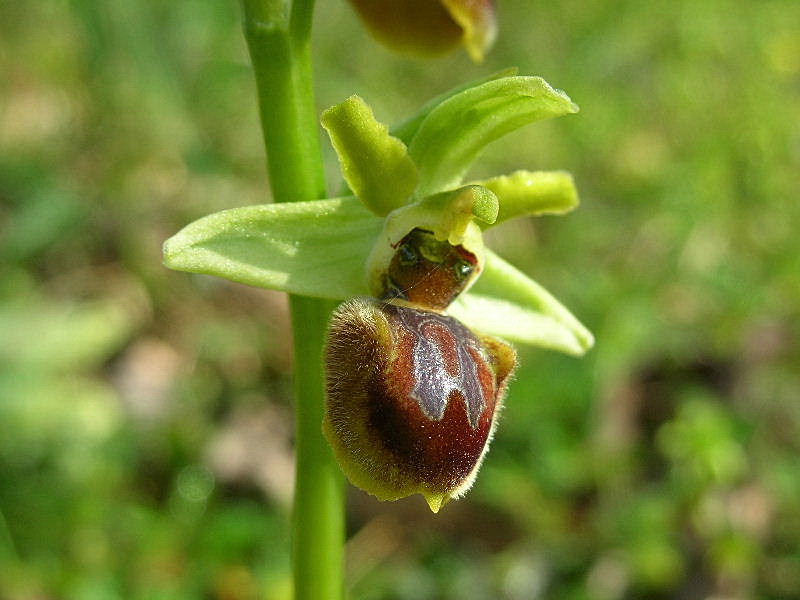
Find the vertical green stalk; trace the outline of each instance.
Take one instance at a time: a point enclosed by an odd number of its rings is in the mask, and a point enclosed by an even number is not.
[[[243,0],[244,29],[256,77],[261,119],[268,160],[268,167],[274,199],[278,202],[311,200],[325,197],[325,184],[314,98],[311,53],[311,26],[315,0]],[[321,432],[324,403],[322,352],[327,321],[332,307],[328,302],[291,296],[291,303],[295,348],[296,445],[297,471],[293,520],[293,568],[296,600],[334,600],[341,598],[343,590],[344,498],[343,476]]]
[[[0,558],[11,559],[18,563],[19,559],[13,539],[6,520],[1,510],[0,513]]]
[[[321,431],[324,397],[321,359],[324,334],[332,307],[328,303],[302,297],[293,297],[291,305],[295,340],[296,450],[297,459],[293,525],[293,569],[296,600],[340,599],[343,592],[343,557],[345,521],[343,476]]]

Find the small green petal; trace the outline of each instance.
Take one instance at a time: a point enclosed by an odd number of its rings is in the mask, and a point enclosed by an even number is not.
[[[375,239],[381,231],[382,220],[371,213],[354,196],[336,199],[252,206],[218,212],[193,222],[164,243],[164,262],[167,267],[178,270],[214,275],[250,285],[321,298],[340,299],[367,294],[365,264]]]
[[[390,135],[386,126],[376,120],[369,106],[359,96],[352,96],[345,101],[328,109],[322,114],[321,123],[328,133],[339,158],[344,177],[353,193],[375,214],[383,216],[406,203],[416,188],[418,179],[417,170],[409,155],[405,143]]]
[[[494,225],[499,224],[509,219],[525,215],[564,214],[576,208],[579,203],[577,191],[570,173],[562,171],[541,171],[533,172],[521,170],[511,174],[473,183],[486,187],[496,195],[499,201],[499,213]]]
[[[430,196],[413,205],[409,205],[397,213],[398,215],[402,212],[409,223],[413,220],[418,222],[417,226],[430,228],[438,240],[448,240],[450,244],[456,245],[462,243],[469,223],[475,219],[488,225],[495,222],[500,207],[497,196],[486,188],[479,185],[469,185],[457,189]]]
[[[480,333],[494,335],[509,340],[557,350],[573,355],[582,355],[593,346],[594,340],[592,335],[568,310],[543,288],[520,271],[487,249],[484,271],[469,293],[463,295],[448,308],[448,313]]]
[[[496,72],[488,76],[451,89],[428,102],[414,115],[391,129],[391,134],[408,144],[430,112],[446,100],[464,91],[478,86],[490,81],[517,75],[519,69],[515,67],[511,67],[506,69]]]
[[[541,78],[516,76],[495,80],[464,91],[443,102],[429,113],[410,143],[409,152],[419,170],[420,182],[416,196],[424,196],[456,186],[479,153],[490,142],[524,125],[546,118],[577,112],[578,108],[565,93],[554,89]]]

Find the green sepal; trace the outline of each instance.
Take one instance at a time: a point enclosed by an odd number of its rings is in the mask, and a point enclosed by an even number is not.
[[[483,227],[499,224],[512,218],[529,215],[556,214],[564,214],[576,208],[579,203],[578,195],[572,175],[564,171],[538,171],[534,172],[521,170],[508,175],[500,176],[485,180],[473,182],[490,190],[496,195],[499,201],[499,212],[495,221]]]
[[[390,135],[387,127],[376,120],[369,106],[359,96],[352,96],[346,100],[328,109],[322,114],[321,123],[328,133],[339,158],[343,175],[352,192],[376,215],[383,216],[407,202],[417,186],[418,176],[416,167],[410,157],[405,144],[399,139]]]
[[[419,198],[457,185],[481,150],[490,142],[524,125],[546,118],[577,112],[578,108],[564,92],[554,89],[541,78],[516,76],[491,81],[463,91],[441,103],[427,115],[409,144],[409,152],[419,171],[419,184],[416,193]]]
[[[171,269],[214,275],[249,285],[285,291],[294,294],[338,300],[367,294],[365,263],[375,240],[381,231],[383,221],[368,210],[353,196],[335,199],[242,207],[215,213],[192,223],[164,243],[164,264]]]
[[[408,144],[416,133],[423,122],[430,112],[446,100],[464,91],[478,86],[488,82],[517,75],[518,71],[518,67],[511,67],[494,73],[490,75],[453,88],[434,98],[428,102],[416,113],[411,117],[397,125],[391,128],[391,134]]]
[[[546,290],[523,273],[487,249],[483,274],[468,293],[461,296],[448,308],[447,312],[477,332],[496,336],[508,340],[547,348],[573,355],[582,355],[593,346],[594,337],[571,313]]]

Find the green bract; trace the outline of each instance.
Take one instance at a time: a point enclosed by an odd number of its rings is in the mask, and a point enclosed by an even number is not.
[[[517,216],[565,213],[579,204],[571,176],[564,172],[519,172],[463,185],[462,178],[481,150],[490,142],[526,124],[579,110],[563,92],[554,89],[539,77],[506,76],[485,81],[440,98],[390,134],[389,129],[377,121],[364,101],[355,96],[325,111],[322,120],[341,162],[343,175],[354,196],[315,201],[245,207],[223,211],[193,222],[164,244],[164,264],[173,269],[215,275],[244,283],[302,295],[340,300],[356,296],[375,295],[397,244],[415,228],[431,231],[438,240],[460,245],[479,258],[472,289],[459,297],[447,311],[474,330],[510,340],[551,348],[572,354],[583,354],[593,343],[592,335],[554,298],[531,279],[483,247],[482,230]]]

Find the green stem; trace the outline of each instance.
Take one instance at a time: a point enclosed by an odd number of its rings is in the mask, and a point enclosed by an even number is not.
[[[295,338],[296,447],[297,460],[293,528],[293,569],[296,600],[339,599],[343,593],[343,555],[345,524],[343,476],[321,431],[324,406],[322,367],[321,360],[324,334],[332,307],[327,302],[301,297],[293,297],[291,306]]]
[[[314,0],[293,0],[290,10],[285,0],[243,0],[244,29],[256,77],[262,126],[267,153],[271,188],[276,202],[312,200],[325,197],[325,183],[314,98],[310,39]],[[327,321],[332,307],[328,302],[292,296],[291,303],[295,348],[296,439],[297,470],[293,524],[293,567],[296,600],[339,599],[343,593],[344,488],[342,473],[321,433],[324,404],[324,390],[322,356]]]
[[[15,561],[19,561],[19,559],[13,539],[6,520],[1,510],[0,513],[0,558],[11,559]]]
[[[267,152],[270,183],[275,200],[280,202],[311,200],[325,197],[326,193],[314,97],[311,58],[310,34],[313,0],[294,1],[290,16],[282,0],[243,0],[245,33],[256,78],[262,128]]]

